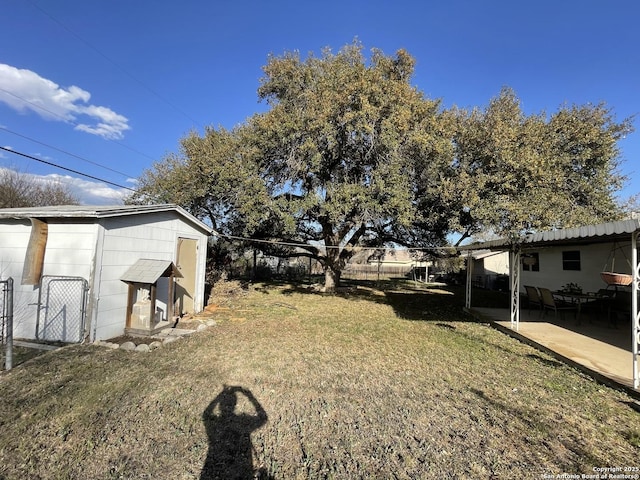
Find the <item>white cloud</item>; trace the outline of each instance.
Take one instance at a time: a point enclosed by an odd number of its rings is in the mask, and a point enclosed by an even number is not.
[[[43,160],[50,161],[54,160],[54,159],[41,153],[37,152],[32,155]]]
[[[76,86],[71,86],[66,89],[32,71],[25,69],[19,69],[6,64],[0,64],[0,101],[19,112],[33,111],[45,119],[49,120],[64,121],[74,124],[76,130],[82,131],[109,139],[122,139],[124,132],[130,129],[127,118],[106,107],[93,105],[88,103],[91,97],[90,93]]]
[[[131,191],[110,186],[106,184],[94,181],[73,177],[66,175],[52,174],[38,177],[45,181],[57,181],[67,186],[73,195],[77,197],[80,203],[84,205],[118,205],[122,204],[125,197],[132,193]]]

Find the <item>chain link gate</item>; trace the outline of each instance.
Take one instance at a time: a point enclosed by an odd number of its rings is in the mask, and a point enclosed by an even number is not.
[[[36,326],[36,339],[50,341],[60,341],[70,343],[77,343],[83,340],[86,312],[88,281],[81,277],[59,276],[43,276],[38,299],[38,316]]]

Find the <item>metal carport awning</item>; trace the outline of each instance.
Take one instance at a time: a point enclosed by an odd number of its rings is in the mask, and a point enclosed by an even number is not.
[[[527,250],[552,246],[604,243],[631,239],[632,293],[631,318],[633,386],[637,390],[640,386],[640,304],[638,297],[640,290],[640,269],[638,251],[638,238],[640,234],[640,219],[632,218],[626,220],[566,229],[559,229],[528,234],[514,239],[505,238],[470,244],[456,247],[459,251],[468,253],[467,260],[465,308],[471,310],[471,286],[473,262],[471,260],[471,252],[475,250],[488,250],[509,252],[510,290],[510,314],[511,328],[517,331],[519,327],[520,313],[520,276],[521,270],[520,261],[523,250]]]

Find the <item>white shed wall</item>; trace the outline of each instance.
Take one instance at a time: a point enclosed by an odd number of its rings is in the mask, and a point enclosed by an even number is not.
[[[19,338],[23,337],[34,338],[35,334],[36,304],[39,292],[32,286],[21,286],[21,281],[26,250],[30,238],[31,224],[28,220],[0,225],[0,269],[0,278],[5,279],[12,277],[14,281],[14,337]]]
[[[56,223],[48,220],[48,235],[44,262],[43,275],[78,276],[88,280],[90,275],[91,267],[95,245],[96,227],[95,223]]]
[[[128,287],[120,278],[138,259],[145,258],[170,261],[175,262],[178,237],[194,238],[199,240],[198,249],[198,270],[196,278],[197,289],[196,310],[201,311],[203,306],[207,235],[198,229],[184,222],[176,215],[170,212],[162,212],[147,215],[109,218],[103,220],[104,235],[101,256],[98,260],[100,267],[100,286],[97,315],[92,323],[91,337],[93,340],[110,338],[123,334],[125,325]],[[166,315],[167,310],[166,283],[160,282],[158,290],[158,305]]]
[[[11,276],[14,280],[14,337],[19,338],[36,338],[37,308],[39,286],[21,284],[26,252],[31,232],[31,223],[27,220],[13,220],[5,223],[0,223],[0,276],[3,280]],[[88,280],[96,228],[92,223],[73,224],[59,223],[48,221],[48,233],[42,275],[79,276]]]

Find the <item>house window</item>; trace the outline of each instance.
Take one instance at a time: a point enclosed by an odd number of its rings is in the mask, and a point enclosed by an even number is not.
[[[540,271],[539,255],[538,253],[530,253],[522,255],[522,271]]]
[[[563,251],[562,256],[563,270],[568,270],[577,271],[581,270],[580,251]]]

